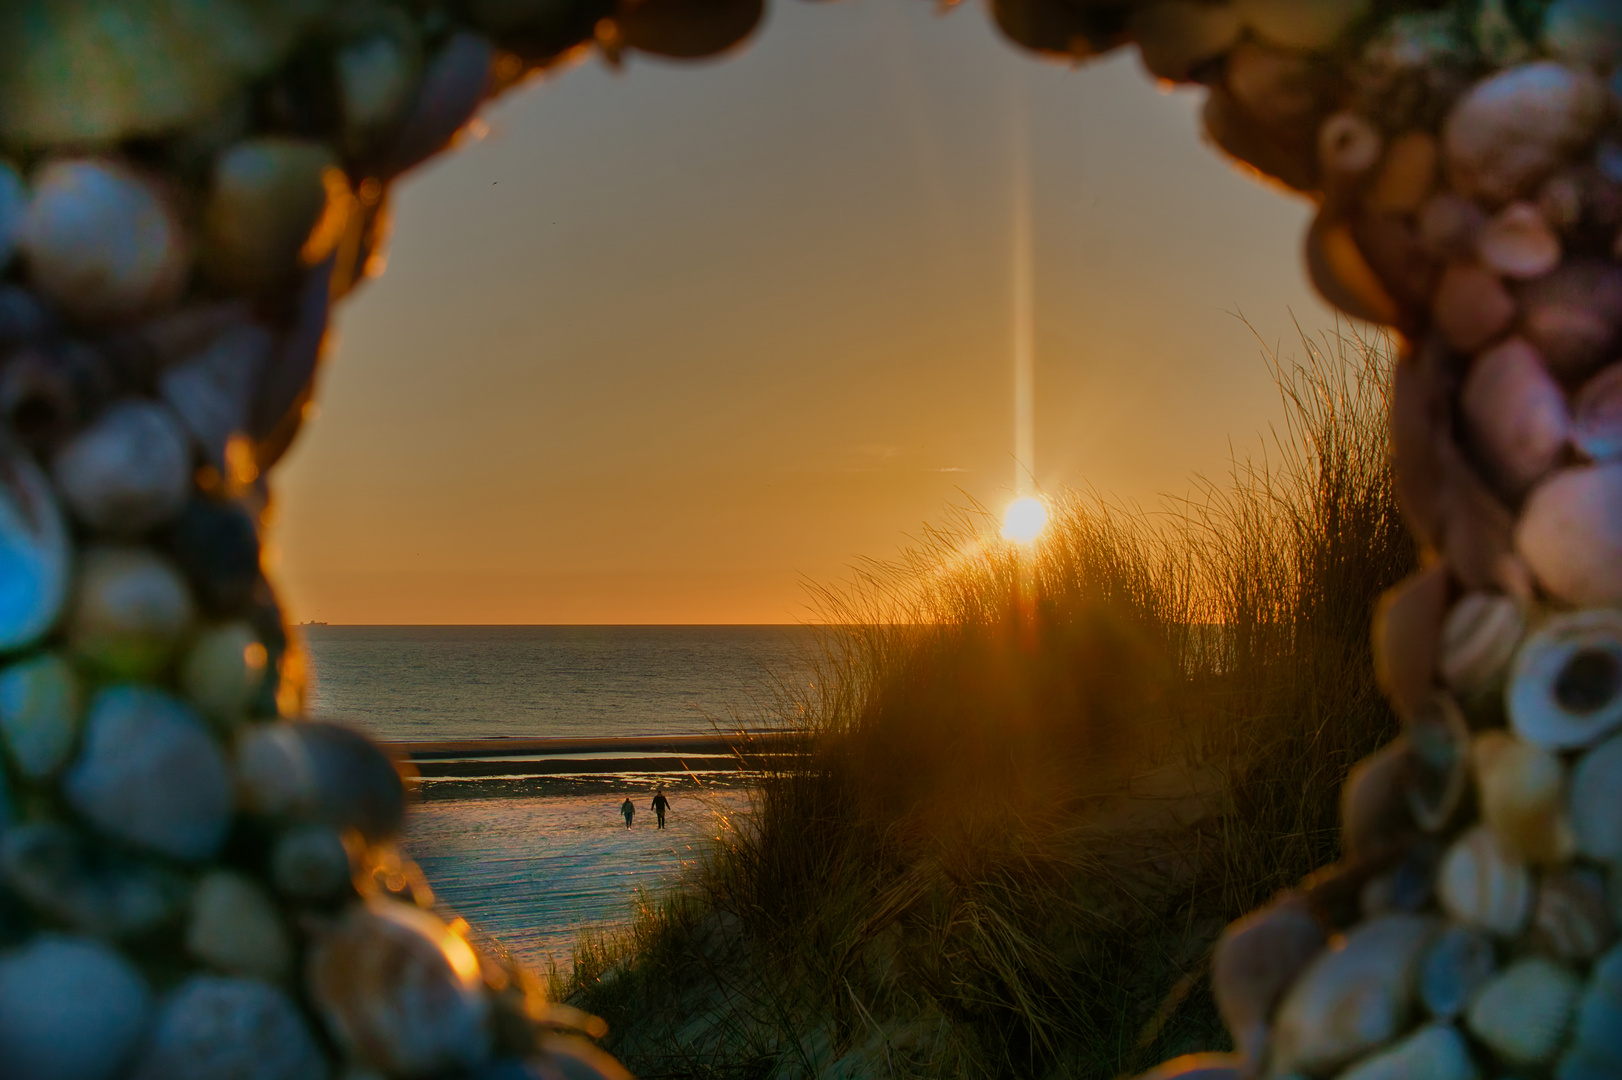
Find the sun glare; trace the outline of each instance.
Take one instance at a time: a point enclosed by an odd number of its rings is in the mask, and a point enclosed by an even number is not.
[[[1016,499],[1006,508],[1003,518],[1002,531],[1003,538],[1029,544],[1040,535],[1048,522],[1048,512],[1045,504],[1039,497],[1025,496]]]

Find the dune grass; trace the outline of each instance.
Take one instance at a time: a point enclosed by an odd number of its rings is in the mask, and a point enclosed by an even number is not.
[[[1000,541],[984,508],[963,507],[894,561],[863,564],[852,581],[818,593],[828,624],[813,686],[784,689],[776,720],[804,734],[803,753],[761,781],[749,823],[719,843],[684,890],[644,900],[629,930],[583,938],[571,973],[554,975],[554,991],[610,1021],[610,1045],[642,1076],[1114,1077],[1177,1052],[1225,1044],[1202,978],[1210,944],[1225,923],[1337,855],[1337,789],[1351,764],[1392,736],[1395,722],[1372,682],[1367,630],[1375,597],[1417,565],[1394,501],[1384,430],[1389,344],[1347,336],[1306,343],[1300,363],[1270,358],[1288,418],[1263,455],[1192,499],[1151,515],[1071,492],[1052,497],[1050,528],[1029,548]]]

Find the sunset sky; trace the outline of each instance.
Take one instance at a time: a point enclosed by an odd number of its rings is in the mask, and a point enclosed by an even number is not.
[[[1282,413],[1245,315],[1267,341],[1293,349],[1295,320],[1314,333],[1334,321],[1301,280],[1299,242],[1311,208],[1243,178],[1198,139],[1198,94],[1160,91],[1127,54],[1080,69],[1038,62],[1004,42],[975,4],[943,15],[922,0],[852,0],[834,5],[778,0],[749,47],[718,62],[680,65],[635,57],[618,73],[596,60],[513,94],[485,114],[489,135],[398,183],[389,270],[342,309],[339,345],[320,386],[321,411],[279,471],[275,556],[293,618],[345,623],[786,622],[810,616],[802,581],[835,582],[857,556],[886,556],[965,494],[999,507],[1014,495],[1012,268],[1019,130],[1029,146],[1035,289],[1035,479],[1047,491],[1078,485],[1149,507],[1189,491],[1194,474],[1224,475],[1231,453],[1255,448]]]

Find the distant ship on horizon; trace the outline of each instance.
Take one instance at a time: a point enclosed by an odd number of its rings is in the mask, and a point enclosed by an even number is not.
[[[326,621],[311,621],[306,621],[295,624],[299,627],[323,627],[329,625]]]

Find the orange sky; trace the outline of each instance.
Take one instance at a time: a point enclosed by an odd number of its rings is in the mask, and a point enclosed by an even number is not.
[[[1035,62],[1004,44],[973,5],[943,16],[916,0],[852,0],[835,6],[778,1],[751,47],[719,63],[683,66],[636,58],[617,74],[596,61],[515,94],[487,113],[489,136],[399,183],[390,269],[342,309],[339,346],[320,386],[321,412],[278,473],[277,572],[295,618],[347,623],[783,622],[809,615],[802,580],[834,581],[857,556],[886,556],[963,492],[998,506],[1013,493],[1011,272],[1017,111],[1026,114],[1035,234],[1036,478],[1046,489],[1082,485],[1146,505],[1189,490],[1192,474],[1225,474],[1231,446],[1252,448],[1281,411],[1242,311],[1270,342],[1333,323],[1300,279],[1299,242],[1310,207],[1252,184],[1199,142],[1196,94],[1160,92],[1127,54],[1080,70]]]

